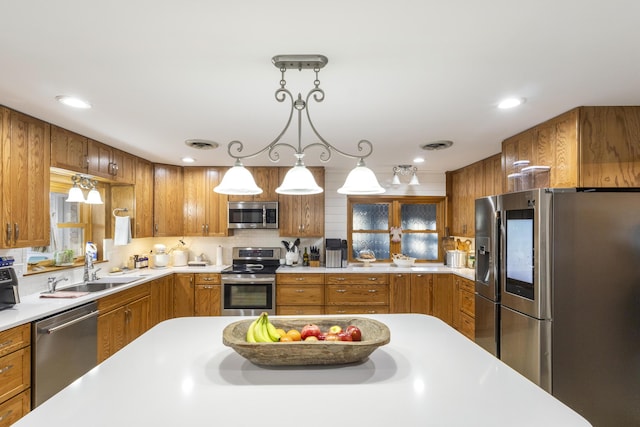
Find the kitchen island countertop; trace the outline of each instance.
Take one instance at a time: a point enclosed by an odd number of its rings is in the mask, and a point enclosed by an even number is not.
[[[391,332],[391,343],[377,349],[364,361],[351,365],[311,367],[259,367],[247,361],[221,342],[224,326],[243,318],[225,317],[178,318],[162,322],[17,422],[16,427],[59,425],[67,427],[82,426],[198,426],[259,424],[263,426],[386,426],[399,424],[405,426],[548,426],[579,427],[591,425],[581,416],[435,317],[416,314],[368,316],[387,324]],[[276,326],[278,316],[270,318]]]

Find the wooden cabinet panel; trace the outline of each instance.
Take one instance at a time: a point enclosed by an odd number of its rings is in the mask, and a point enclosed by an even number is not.
[[[31,347],[29,346],[6,355],[0,358],[0,403],[5,401],[30,387],[31,367]]]
[[[280,195],[278,199],[279,203],[279,236],[315,237],[324,237],[324,193],[314,195],[302,196]],[[313,174],[317,184],[324,188],[324,168],[320,167],[308,167]],[[279,168],[280,172],[280,181],[282,181],[289,168]]]
[[[0,107],[0,130],[2,157],[2,187],[11,191],[4,191],[2,195],[2,226],[4,237],[1,241],[0,247],[20,247],[45,246],[49,245],[50,225],[49,205],[50,155],[50,125],[42,121],[4,107]]]
[[[388,306],[366,305],[329,305],[325,307],[325,313],[329,315],[356,314],[388,314],[389,310]]]
[[[389,311],[392,313],[407,313],[411,312],[411,275],[407,273],[394,273],[389,275]]]
[[[161,278],[156,279],[150,282],[150,302],[151,306],[150,323],[150,328],[161,322],[169,319],[173,317],[173,290],[174,292],[173,276],[169,275]]]
[[[465,313],[461,313],[461,319],[459,331],[464,335],[470,339],[475,341],[475,319]]]
[[[323,305],[282,305],[282,306],[278,304],[277,311],[277,315],[294,315],[298,316],[305,315],[303,316],[312,315],[320,315],[324,314],[325,310]]]
[[[92,175],[119,182],[131,184],[135,182],[135,157],[123,151],[114,148],[110,146],[88,138],[87,157],[87,172]]]
[[[293,285],[300,284],[324,284],[325,275],[321,273],[305,273],[301,274],[289,273],[276,274],[276,281],[277,285],[284,284],[289,284]]]
[[[31,337],[31,332],[30,324],[25,324],[0,332],[0,357],[19,349],[30,345]]]
[[[351,304],[374,305],[389,305],[389,286],[385,284],[347,284],[343,285],[326,285],[326,305],[346,305]]]
[[[276,289],[276,299],[278,307],[282,305],[320,305],[324,304],[324,285],[304,284],[277,284]]]
[[[87,173],[87,156],[88,138],[59,127],[52,124],[51,129],[51,166],[68,170],[80,173]]]
[[[499,153],[482,161],[483,163],[483,181],[484,179],[483,190],[481,196],[497,195],[502,193],[502,161],[501,154]]]
[[[194,316],[217,316],[221,315],[221,284],[196,284],[195,291]]]
[[[227,221],[227,196],[216,193],[212,190],[220,183],[225,169],[208,167],[187,167],[183,169],[184,195],[184,234],[194,236],[228,236]]]
[[[389,275],[386,273],[372,273],[368,274],[364,273],[327,273],[325,276],[325,283],[328,284],[389,284]]]
[[[433,283],[433,274],[415,273],[411,275],[411,280],[410,284],[411,288],[411,296],[410,313],[420,313],[428,315],[432,315],[432,305]]]
[[[153,208],[154,224],[154,237],[162,237],[183,236],[183,172],[182,167],[170,165],[154,164],[154,183],[153,187],[154,195],[154,204]]]
[[[450,325],[453,325],[453,309],[454,289],[453,274],[435,274],[433,287],[432,302],[432,314]]]
[[[14,424],[16,422],[30,411],[30,389],[29,389],[8,400],[0,405],[0,427],[7,427]]]
[[[137,300],[129,304],[125,308],[125,330],[126,344],[131,342],[145,332],[150,328],[150,298],[148,296]]]
[[[115,353],[126,345],[126,335],[125,331],[126,317],[125,308],[121,307],[102,314],[98,318],[98,323],[97,342],[98,340],[97,362],[100,363]]]
[[[132,232],[135,238],[153,237],[153,229],[154,219],[153,215],[154,177],[154,168],[152,163],[138,158],[135,169],[136,173],[134,193],[135,203],[135,209],[133,221],[134,225]]]
[[[174,317],[187,317],[194,316],[195,312],[195,290],[194,275],[186,273],[176,273],[174,276],[174,289],[173,312]]]

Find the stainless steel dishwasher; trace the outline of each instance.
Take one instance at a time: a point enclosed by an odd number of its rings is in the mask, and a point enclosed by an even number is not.
[[[96,302],[92,302],[35,322],[34,321],[32,347],[33,354],[32,375],[32,407],[36,407],[96,366],[97,362],[97,323],[98,311]]]

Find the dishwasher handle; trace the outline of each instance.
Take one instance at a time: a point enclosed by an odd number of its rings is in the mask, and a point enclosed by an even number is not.
[[[71,320],[60,325],[47,329],[46,332],[47,334],[51,334],[80,322],[90,318],[95,317],[99,315],[99,311],[97,310],[87,314]]]

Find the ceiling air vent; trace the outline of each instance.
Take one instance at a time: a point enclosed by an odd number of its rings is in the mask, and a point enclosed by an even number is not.
[[[428,143],[420,145],[421,148],[425,150],[440,150],[448,148],[452,146],[453,145],[453,141],[447,140],[437,140],[439,141],[435,141]]]
[[[195,149],[205,150],[206,149],[214,149],[218,147],[220,145],[216,142],[202,139],[189,139],[185,141],[186,145]]]

